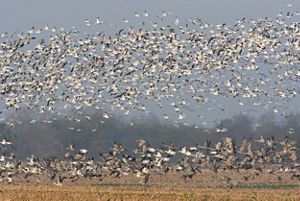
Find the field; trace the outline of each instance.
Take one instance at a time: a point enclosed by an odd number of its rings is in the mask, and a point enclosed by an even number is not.
[[[91,186],[87,187],[79,186],[70,186],[66,187],[48,186],[21,185],[1,186],[0,196],[1,200],[9,201],[12,200],[38,200],[49,201],[76,200],[80,201],[101,200],[170,200],[174,201],[179,200],[300,200],[300,188],[294,188],[286,189],[286,187],[272,189],[265,186],[267,188],[257,187],[237,188],[233,189],[223,188],[170,188],[164,187],[164,188],[152,186],[145,187],[137,186],[111,186],[107,184],[106,186]]]
[[[279,182],[265,174],[246,182],[238,182],[235,186],[222,183],[218,181],[218,177],[223,177],[225,174],[221,174],[217,177],[213,177],[207,173],[203,173],[202,175],[198,175],[192,180],[185,181],[174,176],[168,176],[166,177],[157,175],[151,178],[149,184],[145,185],[138,184],[135,177],[130,178],[116,179],[108,178],[101,181],[91,180],[81,181],[77,183],[66,183],[62,186],[56,186],[52,184],[37,184],[32,181],[26,183],[22,183],[9,185],[5,184],[0,185],[0,200],[11,201],[16,200],[53,201],[74,200],[78,201],[103,200],[168,200],[172,201],[181,200],[250,200],[300,200],[300,184],[298,181],[285,179],[287,176],[282,174],[283,181]],[[235,180],[238,180],[238,175],[231,174],[230,177]]]

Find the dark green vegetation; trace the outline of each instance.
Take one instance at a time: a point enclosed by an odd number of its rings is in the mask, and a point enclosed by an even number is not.
[[[21,113],[17,119],[21,124],[15,123],[14,129],[4,123],[0,124],[0,139],[5,137],[11,140],[15,144],[11,147],[18,157],[24,157],[30,154],[35,154],[41,157],[62,156],[67,146],[71,143],[76,144],[77,148],[88,148],[90,156],[97,156],[101,152],[107,152],[114,142],[122,143],[129,153],[136,145],[136,139],[144,139],[154,147],[159,147],[162,142],[168,143],[171,141],[178,146],[193,145],[197,144],[202,145],[206,139],[211,140],[214,142],[218,141],[222,138],[228,136],[236,139],[238,144],[245,137],[249,137],[256,139],[263,135],[264,137],[273,136],[280,141],[287,135],[294,140],[300,141],[298,134],[300,130],[300,115],[291,115],[284,117],[279,121],[271,114],[267,114],[256,120],[241,114],[222,121],[215,127],[224,127],[229,130],[224,134],[216,133],[216,128],[196,128],[193,126],[189,126],[180,125],[176,127],[165,122],[162,122],[154,118],[150,118],[144,121],[134,121],[133,127],[127,122],[114,118],[105,119],[103,124],[99,122],[99,115],[90,115],[91,119],[90,121],[83,117],[77,117],[82,119],[79,122],[65,118],[59,118],[51,123],[46,123],[40,122],[33,124],[28,123],[34,118],[27,113]],[[294,128],[294,134],[289,134],[289,128]],[[75,128],[73,130],[67,129],[71,127]],[[75,130],[80,128],[80,132]],[[91,131],[97,129],[94,133]],[[49,121],[52,118],[48,117]],[[255,128],[255,124],[258,124]]]
[[[299,184],[281,183],[256,183],[252,184],[240,184],[237,186],[235,187],[238,189],[299,189],[300,187],[300,185]]]

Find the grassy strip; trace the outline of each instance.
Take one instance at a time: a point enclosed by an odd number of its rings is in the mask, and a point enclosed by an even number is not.
[[[281,183],[256,183],[254,184],[240,184],[235,187],[235,188],[248,189],[293,189],[300,188],[300,184]]]

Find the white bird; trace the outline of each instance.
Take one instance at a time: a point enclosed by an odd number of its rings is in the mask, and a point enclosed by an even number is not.
[[[100,17],[97,17],[95,23],[95,24],[99,25],[104,23],[101,19],[100,21]]]
[[[8,145],[12,145],[12,142],[9,141],[5,139],[2,139],[2,141],[0,141],[0,144],[5,146]]]
[[[80,154],[84,154],[88,153],[88,150],[86,149],[80,149],[79,152]]]
[[[145,17],[149,17],[149,15],[147,11],[148,10],[145,10],[144,15]]]
[[[102,114],[103,118],[108,119],[109,117],[110,116],[106,113],[104,113]]]

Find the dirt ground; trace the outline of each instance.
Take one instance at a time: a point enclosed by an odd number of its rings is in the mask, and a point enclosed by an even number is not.
[[[274,175],[267,173],[263,173],[259,175],[253,175],[243,172],[220,172],[215,174],[210,171],[203,171],[191,179],[184,180],[176,173],[171,173],[166,176],[157,174],[152,174],[147,185],[138,184],[138,179],[134,175],[125,177],[120,179],[112,178],[106,178],[102,180],[81,180],[75,183],[64,182],[63,186],[56,186],[52,183],[43,182],[43,178],[39,184],[33,177],[24,182],[16,182],[10,185],[4,184],[0,184],[0,201],[26,200],[41,201],[68,201],[73,200],[80,201],[103,200],[128,200],[132,201],[139,200],[168,200],[172,201],[181,200],[250,200],[300,200],[300,182],[296,179],[291,179],[289,175],[284,173]],[[229,182],[225,182],[224,177],[230,178]],[[249,176],[247,182],[244,178],[244,175]]]
[[[144,187],[120,186],[116,187],[108,186],[99,186],[95,187],[89,186],[64,186],[60,187],[56,186],[47,186],[43,185],[39,186],[31,185],[2,185],[0,188],[0,200],[11,201],[15,200],[54,201],[68,201],[73,200],[80,201],[103,200],[129,200],[133,201],[138,200],[168,200],[172,201],[183,200],[247,200],[300,200],[300,188],[286,189],[263,189],[255,188],[241,189],[219,188],[178,188],[158,187],[150,186]]]

